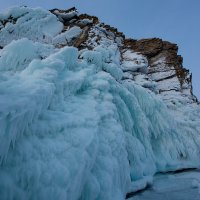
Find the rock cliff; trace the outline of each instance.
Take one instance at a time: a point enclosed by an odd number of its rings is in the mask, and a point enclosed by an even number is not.
[[[106,41],[111,44],[113,42],[117,44],[119,48],[122,62],[125,60],[130,63],[130,62],[134,63],[136,61],[136,64],[142,60],[134,60],[137,58],[132,58],[125,56],[126,52],[132,53],[136,53],[142,56],[144,60],[147,59],[148,65],[148,69],[147,71],[139,69],[130,71],[131,70],[125,70],[124,79],[129,78],[150,89],[160,96],[169,103],[175,104],[176,102],[187,103],[197,103],[198,101],[193,93],[192,86],[192,75],[187,69],[183,67],[183,58],[178,53],[178,47],[177,45],[158,38],[154,38],[135,40],[126,38],[124,34],[115,28],[100,22],[97,17],[86,14],[79,14],[75,7],[67,10],[54,9],[50,11],[57,16],[62,23],[64,23],[64,31],[72,27],[77,26],[82,29],[82,33],[69,44],[80,49],[86,48],[92,50],[103,41]]]
[[[54,14],[63,25],[62,33],[65,38],[61,37],[54,40],[54,45],[59,48],[67,45],[76,47],[80,50],[85,49],[91,50],[102,43],[109,45],[116,44],[118,47],[121,58],[121,62],[128,65],[140,63],[142,59],[147,62],[148,68],[147,70],[137,69],[128,70],[124,68],[124,79],[131,79],[155,92],[155,93],[160,95],[165,101],[174,103],[177,101],[183,103],[196,103],[198,102],[197,98],[193,95],[192,86],[192,74],[182,66],[183,59],[178,53],[178,49],[177,45],[161,39],[155,38],[136,40],[126,38],[124,34],[115,28],[100,22],[100,21],[97,17],[86,14],[79,14],[76,8],[73,7],[67,10],[54,9],[49,11]],[[0,30],[4,28],[7,29],[5,34],[1,34],[3,35],[0,41],[0,48],[2,48],[13,39],[18,39],[18,35],[12,32],[15,32],[14,27],[19,17],[11,15],[5,20],[1,19],[0,24]],[[42,36],[42,40],[47,43],[49,42],[47,35],[43,34]],[[141,55],[140,60],[131,54],[132,53]],[[72,37],[67,39],[65,34],[72,35]],[[7,36],[7,39],[3,38]]]
[[[179,48],[175,44],[156,38],[136,40],[128,39],[115,28],[100,22],[97,17],[79,13],[75,8],[64,10],[55,9],[48,11],[41,8],[15,7],[0,14],[0,199],[17,200],[27,199],[70,200],[123,200],[152,183],[152,179],[155,174],[161,172],[174,171],[187,168],[196,168],[200,166],[200,107],[196,98],[192,92],[191,74],[182,65],[182,58],[177,53]]]

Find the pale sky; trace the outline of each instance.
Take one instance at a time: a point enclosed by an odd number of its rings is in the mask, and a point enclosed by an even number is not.
[[[193,85],[194,93],[200,100],[200,61],[199,63],[200,55],[200,0],[34,0],[1,0],[0,9],[1,11],[11,6],[18,5],[25,5],[33,7],[38,7],[38,6],[49,9],[54,8],[62,8],[67,9],[74,6],[82,13],[87,13],[99,17],[101,21],[117,28],[121,31],[128,37],[136,39],[155,37],[158,37],[172,42],[178,44],[179,48],[179,52],[183,57],[184,63],[184,67],[190,70],[193,75]]]

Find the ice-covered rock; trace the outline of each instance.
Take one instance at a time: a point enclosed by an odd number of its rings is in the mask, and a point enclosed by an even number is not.
[[[42,9],[20,8],[15,7],[0,15],[1,28],[0,33],[0,104],[0,198],[8,200],[38,199],[101,200],[121,200],[125,198],[127,193],[140,189],[151,183],[152,177],[155,173],[183,168],[200,166],[200,108],[191,94],[185,92],[191,86],[185,82],[180,83],[180,78],[173,75],[178,69],[168,62],[165,56],[157,56],[162,41],[159,40],[157,47],[152,46],[150,50],[145,53],[136,49],[125,39],[123,34],[116,29],[102,23],[95,17],[86,15],[79,15],[75,9],[66,11],[55,9],[50,12]],[[158,91],[166,87],[171,91],[167,95]],[[169,85],[166,76],[173,76]],[[172,69],[164,71],[164,67]],[[177,87],[177,91],[170,89]],[[167,81],[167,85],[163,81]]]

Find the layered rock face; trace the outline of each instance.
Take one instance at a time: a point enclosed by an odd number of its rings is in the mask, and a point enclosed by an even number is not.
[[[130,69],[124,68],[124,79],[130,79],[135,81],[139,84],[153,91],[169,104],[176,104],[176,102],[185,104],[189,103],[198,103],[197,98],[193,95],[192,84],[192,76],[189,70],[185,69],[182,64],[183,62],[182,56],[178,55],[178,47],[177,45],[158,38],[142,39],[141,40],[127,39],[124,34],[120,32],[115,28],[100,22],[97,17],[84,14],[79,15],[75,7],[68,10],[61,10],[55,9],[50,11],[54,14],[64,23],[64,31],[74,26],[78,26],[82,29],[82,33],[78,37],[73,39],[70,44],[71,45],[81,49],[87,48],[91,50],[101,44],[101,41],[106,41],[108,46],[114,42],[118,46],[121,56],[122,63],[125,62],[131,65],[143,62],[147,64],[149,68],[143,69],[146,67],[137,67]],[[136,54],[140,55],[139,57],[135,56]],[[65,17],[65,15],[69,15],[69,17]]]
[[[58,17],[60,22],[63,23],[63,33],[53,39],[52,43],[58,48],[61,48],[67,45],[76,47],[80,50],[85,49],[93,50],[96,46],[103,44],[108,46],[115,44],[118,48],[121,58],[122,63],[129,65],[124,67],[124,79],[130,79],[145,87],[150,89],[161,96],[165,101],[174,103],[177,101],[183,103],[196,103],[198,102],[197,98],[193,95],[192,86],[192,76],[190,72],[182,66],[183,58],[178,54],[178,49],[177,45],[158,38],[142,39],[141,40],[127,39],[124,34],[120,32],[115,28],[100,22],[97,17],[86,14],[79,14],[75,7],[67,10],[54,9],[49,11]],[[13,39],[18,39],[18,35],[16,30],[14,31],[14,26],[18,18],[17,16],[11,16],[0,22],[0,29],[6,28],[5,33],[1,33],[0,45],[1,49]],[[44,42],[49,43],[51,39],[46,35],[41,35],[40,39]],[[142,62],[146,63],[147,67],[132,67],[133,63],[137,64]],[[24,37],[28,31],[25,30]]]
[[[176,53],[178,53],[178,49],[177,45],[166,41],[164,41],[158,38],[153,38],[149,39],[143,39],[139,40],[125,39],[124,45],[129,48],[147,57],[148,61],[149,61],[148,74],[152,81],[155,81],[157,84],[158,95],[159,94],[166,100],[172,100],[176,97],[179,97],[180,99],[184,99],[189,103],[197,102],[197,98],[193,95],[192,88],[192,76],[189,71],[190,70],[185,69],[182,65],[183,60],[181,56]]]

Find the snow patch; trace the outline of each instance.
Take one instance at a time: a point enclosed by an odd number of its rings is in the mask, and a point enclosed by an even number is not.
[[[70,43],[72,39],[74,39],[78,37],[82,32],[82,28],[81,30],[80,27],[75,26],[66,31],[56,36],[53,40],[53,44],[56,45],[66,45]]]

